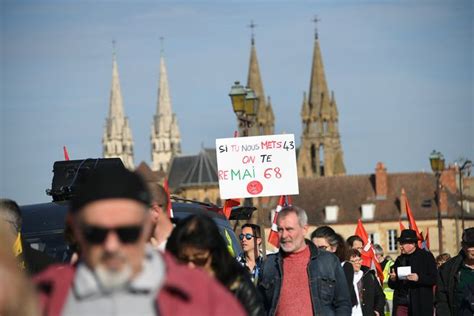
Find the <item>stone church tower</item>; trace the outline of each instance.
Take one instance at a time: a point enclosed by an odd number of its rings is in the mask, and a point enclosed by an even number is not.
[[[102,141],[104,158],[121,158],[121,159],[127,169],[134,170],[133,153],[133,147],[134,145],[131,130],[128,119],[124,114],[124,110],[120,84],[118,68],[116,58],[115,49],[113,55],[113,61],[112,80],[108,118],[106,118],[106,124]]]
[[[152,171],[159,171],[168,172],[171,160],[175,156],[181,154],[181,141],[178,123],[176,115],[172,111],[172,107],[170,94],[166,67],[163,55],[161,51],[160,64],[160,78],[159,83],[157,108],[152,125],[151,138]]]
[[[336,102],[333,91],[330,95],[327,87],[317,30],[315,36],[314,48],[310,83],[309,98],[304,92],[301,114],[303,126],[301,141],[298,158],[298,176],[301,178],[312,178],[324,176],[344,175],[346,171],[344,164],[343,155],[338,128],[338,112]]]
[[[252,128],[250,128],[249,133],[250,136],[261,135],[270,135],[274,133],[274,122],[275,120],[270,98],[266,99],[264,91],[256,52],[254,35],[252,33],[251,44],[251,50],[247,83],[247,87],[253,89],[258,99],[258,107],[257,111],[256,122]],[[252,21],[250,26],[253,30],[255,26]]]

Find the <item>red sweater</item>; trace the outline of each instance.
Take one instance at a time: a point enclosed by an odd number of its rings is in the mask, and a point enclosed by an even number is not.
[[[277,308],[276,315],[299,315],[297,316],[313,315],[309,281],[308,278],[307,267],[310,257],[310,251],[308,245],[302,251],[289,254],[283,258],[283,276],[281,292]]]
[[[165,254],[166,271],[165,282],[155,299],[161,315],[245,315],[244,309],[228,290],[208,276],[202,271],[189,269],[187,266],[179,265],[169,255]],[[60,316],[64,307],[75,275],[75,267],[64,265],[60,266],[56,265],[37,275],[34,280],[38,287],[40,292],[40,299],[42,310],[42,315],[53,316]]]

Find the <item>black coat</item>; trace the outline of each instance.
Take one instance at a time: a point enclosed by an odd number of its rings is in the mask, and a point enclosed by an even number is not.
[[[460,302],[456,300],[456,290],[459,282],[460,274],[460,269],[464,260],[464,253],[462,250],[459,254],[448,261],[440,267],[438,275],[438,282],[436,290],[436,314],[440,316],[469,315],[474,315],[474,288],[472,287],[467,289],[463,296],[463,300]]]
[[[392,268],[396,271],[398,266],[411,266],[411,272],[418,274],[419,279],[417,282],[397,279],[393,282],[390,278],[387,285],[394,290],[393,311],[392,315],[396,315],[396,311],[401,298],[400,293],[404,290],[408,292],[409,304],[409,316],[433,316],[434,311],[433,307],[434,303],[433,290],[433,286],[436,285],[437,273],[436,262],[431,252],[417,248],[413,253],[409,255],[403,254],[398,256]]]
[[[22,243],[22,258],[25,264],[25,269],[28,274],[32,276],[40,272],[50,265],[56,262],[53,258],[49,256],[45,253],[35,249],[31,247],[31,245],[24,241]]]
[[[235,277],[229,286],[229,289],[234,295],[244,308],[249,316],[261,316],[265,315],[265,311],[260,293],[257,290],[251,279],[250,275],[247,270],[243,267],[236,261],[235,264],[239,267],[236,267],[237,273]]]
[[[353,306],[357,304],[357,299],[353,284],[354,272],[353,265],[349,262],[346,261],[342,266],[346,279],[348,286],[349,291],[352,305]]]
[[[377,279],[373,270],[367,270],[362,277],[361,282],[361,288],[356,289],[359,293],[359,297],[361,298],[362,312],[364,316],[373,316],[375,311],[379,312],[379,315],[384,315],[385,295]]]

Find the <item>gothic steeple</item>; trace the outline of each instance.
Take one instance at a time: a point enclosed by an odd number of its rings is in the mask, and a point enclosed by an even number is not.
[[[133,154],[133,139],[131,129],[127,117],[124,116],[124,110],[117,63],[115,49],[115,40],[114,42],[112,78],[108,117],[106,120],[106,124],[102,141],[103,147],[103,158],[110,158],[117,157],[121,158],[124,164],[129,169],[134,169]]]
[[[167,172],[172,158],[177,155],[181,154],[181,141],[178,123],[176,115],[172,111],[172,106],[169,88],[168,78],[163,51],[162,49],[160,59],[160,76],[158,92],[158,100],[151,133],[151,144],[152,148],[151,152],[152,160],[152,170],[157,171],[161,170],[162,171]]]
[[[319,35],[316,27],[315,34],[309,94],[308,100],[304,94],[301,114],[303,126],[302,140],[298,158],[298,173],[300,177],[312,178],[314,177],[340,175],[345,174],[345,168],[343,160],[343,155],[338,128],[338,114],[337,105],[335,100],[334,93],[330,95],[327,84],[319,41]],[[316,24],[320,19],[316,18],[313,20]]]
[[[251,41],[251,48],[247,83],[247,87],[253,89],[258,99],[258,106],[255,126],[250,131],[249,135],[266,135],[273,134],[274,128],[274,122],[273,111],[270,103],[266,100],[261,76],[259,66],[255,45],[254,29],[256,26],[252,20],[249,26],[252,30]]]

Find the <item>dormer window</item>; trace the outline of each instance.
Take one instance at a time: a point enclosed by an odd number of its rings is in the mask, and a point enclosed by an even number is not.
[[[325,222],[336,222],[338,218],[339,206],[335,205],[331,205],[333,206],[326,206],[325,209]]]
[[[375,208],[375,204],[371,203],[365,203],[367,204],[362,204],[361,211],[362,209],[362,220],[366,221],[367,220],[373,220],[374,218]]]

